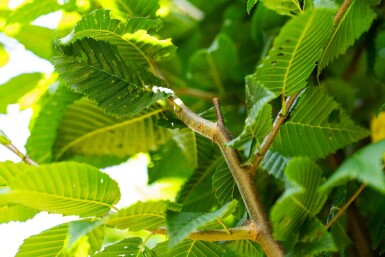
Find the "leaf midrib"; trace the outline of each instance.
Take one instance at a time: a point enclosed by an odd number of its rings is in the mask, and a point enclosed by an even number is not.
[[[72,141],[62,148],[60,152],[55,156],[55,160],[59,160],[66,151],[71,148],[75,145],[97,134],[101,133],[121,127],[125,126],[129,124],[143,120],[149,117],[153,116],[166,110],[165,108],[161,108],[153,111],[141,116],[115,124],[114,124],[110,126],[100,128],[92,131],[83,135],[83,136],[79,137]]]

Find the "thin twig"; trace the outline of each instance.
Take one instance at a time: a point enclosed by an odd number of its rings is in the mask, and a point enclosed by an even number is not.
[[[289,111],[293,105],[295,101],[301,92],[302,91],[300,91],[287,98],[284,109],[286,109],[279,112],[274,122],[272,130],[270,132],[265,138],[262,144],[261,145],[260,150],[256,155],[254,162],[252,163],[252,167],[254,167],[254,172],[260,164],[267,152],[274,140],[278,133],[280,128],[286,119]],[[282,113],[285,112],[285,114]]]
[[[336,222],[338,218],[344,214],[346,210],[351,204],[359,195],[367,185],[364,183],[361,184],[361,185],[352,196],[345,204],[337,213],[330,222],[326,225],[325,226],[326,230],[329,230],[332,225]]]
[[[22,158],[20,159],[27,164],[34,166],[38,166],[38,164],[30,158],[25,154],[24,154],[16,147],[12,144],[6,144],[8,145],[3,145],[18,156],[18,157]]]
[[[352,4],[354,0],[345,0],[340,7],[337,13],[334,18],[334,24],[335,26],[339,23],[343,16],[349,8],[351,4]]]

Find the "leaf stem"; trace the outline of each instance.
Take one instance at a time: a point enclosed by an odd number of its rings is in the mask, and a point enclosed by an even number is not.
[[[277,257],[284,256],[284,252],[280,244],[273,238],[271,225],[260,199],[256,191],[256,187],[250,171],[252,167],[242,165],[242,161],[238,151],[225,145],[232,140],[231,134],[225,126],[221,112],[218,99],[213,101],[216,108],[218,117],[218,122],[214,123],[201,117],[185,106],[179,98],[173,97],[168,99],[168,103],[172,106],[175,113],[178,118],[194,131],[210,139],[218,145],[225,159],[240,192],[250,217],[255,224],[255,227],[257,235],[255,240],[259,243],[268,257]]]
[[[17,147],[13,145],[11,141],[5,134],[1,129],[0,131],[0,144],[4,145],[7,148],[12,152],[16,154],[21,160],[27,164],[34,166],[38,166],[39,165],[25,154],[22,153]]]
[[[261,146],[260,149],[256,155],[254,162],[252,163],[252,167],[256,170],[259,166],[278,133],[280,128],[283,124],[287,117],[289,111],[295,102],[295,101],[302,91],[299,91],[291,96],[287,98],[287,99],[281,110],[278,114],[274,122],[273,127],[269,134],[265,137]]]
[[[361,185],[351,197],[345,204],[337,213],[328,224],[325,225],[326,230],[329,230],[332,225],[336,222],[338,218],[344,214],[347,209],[351,204],[359,195],[365,188],[368,185],[364,183],[361,184]]]

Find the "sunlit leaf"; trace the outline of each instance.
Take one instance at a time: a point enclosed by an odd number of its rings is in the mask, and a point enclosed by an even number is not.
[[[185,240],[175,246],[169,249],[169,243],[170,242],[166,241],[157,245],[154,249],[158,257],[176,257],[174,256],[183,257],[192,257],[190,256],[199,257],[221,257],[223,252],[224,252],[223,248],[216,244],[212,242],[204,241],[189,240]]]
[[[322,177],[322,171],[311,159],[297,157],[290,160],[285,170],[285,176],[287,180],[286,190],[282,196],[277,201],[274,205],[270,214],[273,226],[275,238],[278,240],[286,240],[301,233],[301,228],[308,216],[316,215],[321,209],[327,198],[327,194],[318,192],[319,187],[324,180]]]
[[[11,221],[18,221],[22,222],[32,218],[36,215],[39,211],[24,206],[19,204],[10,204],[6,205],[0,206],[0,224],[3,223],[7,223]]]
[[[129,114],[136,114],[148,107],[157,101],[168,97],[172,93],[165,93],[158,88],[165,86],[164,82],[156,77],[144,68],[136,67],[128,60],[124,59],[118,51],[117,47],[105,42],[100,41],[96,41],[90,38],[86,38],[66,46],[61,47],[65,54],[53,57],[53,62],[63,81],[74,90],[82,93],[86,95],[108,113],[114,114],[120,116],[125,116]]]
[[[20,98],[26,94],[36,86],[38,82],[42,79],[44,74],[35,72],[37,73],[25,73],[14,77],[2,85],[0,85],[0,93],[1,97],[0,106],[0,113],[7,113],[7,107],[9,104],[13,104],[17,103]]]
[[[67,162],[68,163],[61,163],[42,165],[37,167],[27,166],[24,164],[17,164],[7,163],[2,165],[2,170],[8,170],[8,173],[14,173],[14,170],[18,170],[17,175],[12,179],[8,179],[9,192],[1,194],[1,198],[13,203],[18,203],[34,209],[67,215],[92,216],[100,216],[106,214],[118,201],[120,197],[120,193],[117,183],[106,174],[101,172],[93,167],[83,164]]]
[[[4,48],[3,44],[0,43],[0,68],[7,64],[9,60],[9,55],[8,53]]]
[[[123,118],[107,115],[91,101],[83,98],[69,105],[64,113],[61,121],[53,150],[55,160],[59,160],[68,158],[72,156],[97,156],[104,157],[115,156],[124,159],[141,152],[145,152],[157,150],[160,145],[166,142],[170,135],[167,130],[156,126],[156,121],[164,116],[165,108],[159,105],[155,105],[135,115]]]
[[[170,203],[166,201],[159,201],[155,202],[149,201],[147,202],[139,202],[126,208],[120,210],[115,214],[111,215],[103,222],[109,226],[116,227],[120,229],[129,229],[132,231],[137,231],[147,229],[154,229],[166,224],[165,223],[166,210],[168,210]]]
[[[168,235],[170,238],[169,242],[171,247],[175,246],[183,240],[188,237],[188,235],[197,229],[213,222],[217,219],[221,219],[226,217],[234,211],[237,205],[237,201],[235,200],[226,204],[219,209],[215,211],[210,213],[188,212],[175,212],[169,211],[167,214],[167,221]]]
[[[156,255],[147,247],[143,245],[143,242],[141,238],[135,237],[133,238],[128,238],[108,246],[102,251],[94,256],[97,257],[127,257],[131,256],[140,257],[152,257]]]
[[[287,15],[291,16],[302,13],[303,12],[299,1],[295,0],[266,0],[262,2],[266,7],[282,15]]]
[[[315,9],[293,18],[284,25],[280,31],[280,34],[274,39],[273,46],[262,62],[258,67],[255,75],[257,82],[277,95],[282,94],[286,96],[293,94],[306,86],[306,82],[316,65],[317,60],[320,58],[322,48],[326,40],[329,36],[332,26],[333,11],[326,9]]]
[[[323,49],[322,56],[320,59],[318,69],[319,74],[325,66],[326,66],[338,56],[342,54],[346,51],[348,47],[354,44],[355,40],[359,38],[363,32],[367,31],[372,23],[373,19],[375,18],[375,14],[372,10],[368,2],[364,0],[353,0],[351,4],[347,5],[347,9],[343,13],[336,17],[334,23],[335,23],[333,31],[327,43]]]
[[[153,20],[142,17],[136,17],[130,18],[125,22],[115,19],[110,18],[110,11],[104,10],[97,10],[83,17],[77,24],[71,34],[59,41],[63,44],[73,43],[77,40],[82,39],[87,37],[91,37],[97,40],[104,40],[118,47],[119,51],[124,59],[130,60],[134,65],[139,66],[146,65],[150,67],[153,60],[161,60],[167,58],[175,52],[175,48],[169,39],[167,40],[161,40],[149,35],[146,31],[151,29],[158,30],[163,26],[160,20]]]
[[[349,117],[333,99],[321,92],[318,88],[314,87],[306,90],[301,96],[295,108],[287,121],[281,128],[272,146],[272,150],[277,151],[286,156],[293,156],[300,155],[307,156],[311,158],[320,158],[336,151],[337,149],[355,142],[369,134],[367,130],[355,124]]]
[[[359,150],[341,164],[338,169],[334,172],[324,185],[320,189],[324,191],[329,190],[333,187],[343,184],[350,180],[355,179],[363,183],[365,183],[382,193],[385,193],[385,176],[383,172],[383,159],[385,151],[385,139],[376,143],[367,146]]]

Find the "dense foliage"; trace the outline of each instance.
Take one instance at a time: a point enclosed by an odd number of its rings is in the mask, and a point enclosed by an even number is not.
[[[385,5],[379,0],[247,0],[142,0],[63,0],[32,0],[10,11],[6,0],[0,3],[0,31],[17,40],[36,55],[52,62],[56,71],[48,76],[40,73],[19,74],[0,87],[0,113],[6,113],[8,104],[20,103],[21,108],[32,108],[31,133],[26,145],[28,157],[17,151],[8,137],[0,131],[0,143],[18,154],[25,163],[0,162],[0,223],[29,220],[41,211],[66,215],[77,215],[79,219],[49,229],[25,239],[16,256],[195,256],[199,257],[240,256],[379,256],[385,253],[385,180],[384,169],[385,147],[385,59]],[[150,161],[148,169],[149,182],[166,181],[172,184],[178,178],[184,181],[173,199],[141,202],[120,209],[116,208],[124,181],[115,181],[100,169],[125,162],[140,153],[146,153]],[[57,11],[63,12],[56,31],[32,24],[38,17]],[[7,49],[0,45],[0,66],[7,64]]]

